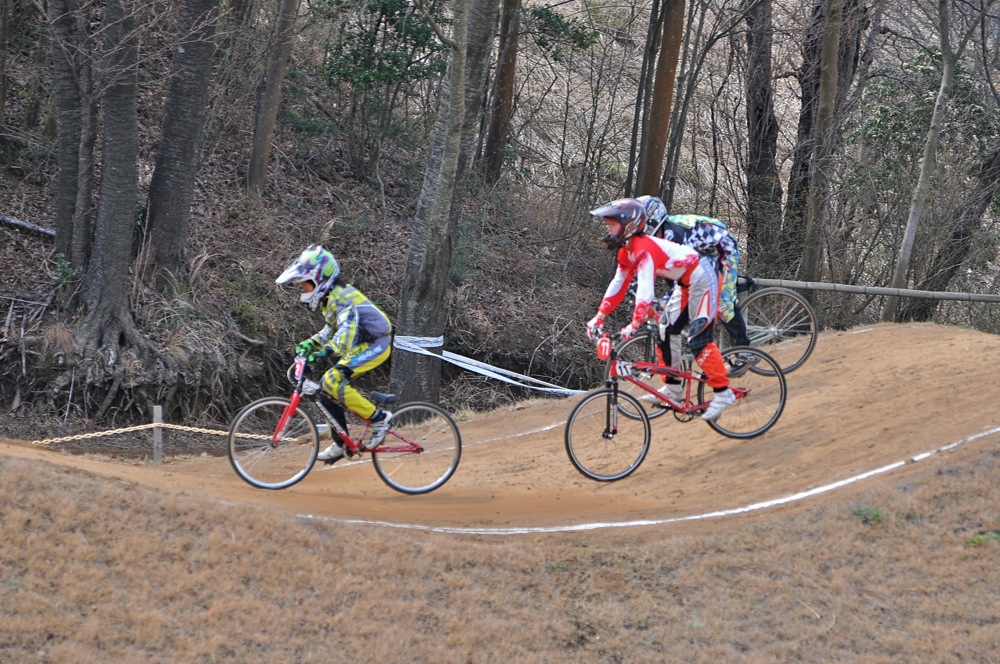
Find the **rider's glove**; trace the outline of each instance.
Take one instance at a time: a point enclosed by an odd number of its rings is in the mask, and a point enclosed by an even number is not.
[[[323,347],[316,351],[309,353],[307,360],[310,364],[320,359],[327,357],[331,353],[331,349],[327,346],[323,346]]]
[[[602,333],[603,329],[604,316],[598,312],[586,325],[587,332],[589,340],[594,340]]]
[[[638,330],[637,324],[633,321],[621,329],[619,333],[621,339],[626,340],[631,339],[635,334]]]
[[[315,349],[315,343],[311,338],[306,340],[302,341],[295,346],[295,350],[296,356],[306,356]]]

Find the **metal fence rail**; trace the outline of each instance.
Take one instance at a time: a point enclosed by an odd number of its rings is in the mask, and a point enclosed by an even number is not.
[[[1000,295],[991,294],[957,293],[867,286],[863,286],[829,283],[809,282],[774,279],[755,278],[754,281],[761,287],[784,287],[794,289],[822,291],[868,295],[880,295],[902,297],[919,297],[940,300],[947,300],[1000,303]]]

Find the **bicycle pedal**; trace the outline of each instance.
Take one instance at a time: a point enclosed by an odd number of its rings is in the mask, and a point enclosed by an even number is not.
[[[730,378],[737,378],[742,376],[748,372],[751,367],[750,363],[743,362],[739,363],[735,363],[728,369],[728,374]]]
[[[345,458],[344,455],[342,455],[337,457],[325,460],[324,460],[323,464],[328,466],[332,465]]]

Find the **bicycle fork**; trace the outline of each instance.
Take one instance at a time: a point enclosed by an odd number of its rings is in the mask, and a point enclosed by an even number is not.
[[[618,416],[618,383],[616,379],[612,385],[612,398],[607,400],[606,409],[606,424],[605,429],[602,435],[604,439],[611,439],[617,434]]]
[[[301,399],[301,393],[297,391],[292,394],[289,404],[288,404],[282,414],[276,427],[271,440],[272,447],[276,447],[280,444],[280,440],[284,432],[289,420],[296,412]]]

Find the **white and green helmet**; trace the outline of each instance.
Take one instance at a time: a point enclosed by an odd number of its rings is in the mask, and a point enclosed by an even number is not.
[[[339,264],[334,256],[320,245],[314,244],[309,247],[282,272],[275,282],[280,285],[288,283],[299,283],[310,281],[316,286],[311,292],[303,292],[300,296],[300,301],[308,305],[311,309],[315,310],[332,286],[334,281],[340,274]]]

